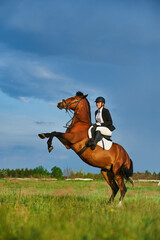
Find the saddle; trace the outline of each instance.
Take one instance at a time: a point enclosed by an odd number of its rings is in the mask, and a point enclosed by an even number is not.
[[[100,142],[99,140],[97,144],[97,145],[101,147],[105,150],[109,150],[110,149],[112,145],[112,141],[110,137],[110,136],[103,135],[101,134]],[[88,135],[89,139],[94,138],[96,128],[95,126],[91,126],[88,131]]]

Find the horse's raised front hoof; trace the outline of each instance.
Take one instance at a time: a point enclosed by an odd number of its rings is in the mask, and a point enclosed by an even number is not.
[[[45,137],[45,134],[43,133],[37,135],[42,139],[46,138]]]
[[[50,152],[53,150],[53,146],[50,146],[48,149],[49,153]]]

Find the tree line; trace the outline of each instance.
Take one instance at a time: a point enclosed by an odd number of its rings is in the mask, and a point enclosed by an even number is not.
[[[51,169],[51,172],[50,172],[42,166],[40,166],[33,169],[27,169],[29,168],[21,169],[8,169],[10,168],[0,170],[0,178],[5,178],[9,177],[14,178],[50,178],[54,177],[58,178],[62,178],[63,174],[62,170],[56,166]]]
[[[67,168],[63,171],[58,167],[54,166],[51,170],[50,172],[42,166],[40,166],[33,169],[27,169],[29,168],[21,169],[8,169],[10,168],[4,169],[0,169],[0,178],[50,178],[63,179],[72,178],[70,179],[79,178],[90,178],[96,180],[103,180],[103,177],[101,173],[98,174],[94,173],[86,173],[82,170],[74,171],[71,169]],[[150,180],[154,179],[156,180],[160,180],[160,172],[158,173],[154,172],[152,173],[147,170],[143,173],[139,172],[133,174],[133,178],[134,180],[143,179]]]

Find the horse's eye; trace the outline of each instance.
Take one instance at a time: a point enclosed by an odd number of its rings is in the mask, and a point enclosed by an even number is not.
[[[71,100],[74,100],[76,98],[72,97]]]

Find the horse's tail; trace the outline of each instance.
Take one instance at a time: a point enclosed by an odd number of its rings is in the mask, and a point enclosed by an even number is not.
[[[133,186],[133,180],[129,177],[132,177],[133,173],[133,163],[131,159],[128,160],[130,160],[130,164],[129,167],[127,167],[123,165],[122,165],[121,169],[122,175],[126,180],[132,183]]]

